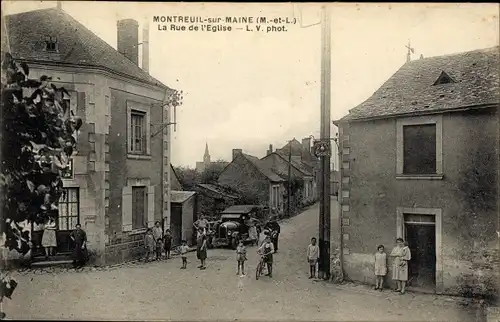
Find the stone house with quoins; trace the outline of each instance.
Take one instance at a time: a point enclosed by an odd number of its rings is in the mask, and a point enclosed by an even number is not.
[[[341,179],[341,202],[343,221],[345,271],[350,279],[373,283],[373,255],[378,244],[384,244],[389,253],[396,237],[403,237],[409,244],[413,256],[409,264],[410,285],[440,293],[468,295],[478,294],[497,295],[499,291],[499,170],[500,166],[499,145],[499,105],[500,101],[499,60],[499,47],[411,61],[405,64],[368,99],[350,111],[348,115],[335,123],[339,128],[342,156]]]
[[[239,193],[240,195],[255,198],[255,203],[259,205],[268,206],[270,211],[279,214],[283,213],[283,196],[285,192],[285,180],[277,174],[261,160],[259,158],[243,153],[241,149],[233,149],[232,161],[224,169],[219,176],[218,181],[218,185],[229,187]]]
[[[63,180],[68,193],[60,202],[60,212],[57,234],[59,254],[67,254],[72,248],[68,235],[78,222],[88,235],[88,246],[98,264],[119,262],[140,253],[145,229],[152,226],[156,220],[163,221],[168,227],[170,195],[169,129],[161,130],[162,124],[169,122],[169,113],[163,102],[173,91],[149,74],[148,30],[144,30],[142,69],[138,65],[138,23],[131,19],[122,20],[117,23],[118,51],[105,42],[65,12],[58,7],[5,16],[2,25],[2,39],[7,35],[8,44],[1,49],[9,50],[16,59],[27,62],[30,68],[30,77],[51,76],[54,83],[70,91],[72,111],[85,121],[77,138],[77,151],[73,158],[72,169]],[[152,136],[159,131],[160,135]]]

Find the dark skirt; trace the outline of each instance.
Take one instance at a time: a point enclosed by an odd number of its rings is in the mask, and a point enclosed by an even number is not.
[[[204,249],[203,250],[198,248],[197,251],[197,258],[200,260],[205,260],[207,257],[207,251],[208,250]]]

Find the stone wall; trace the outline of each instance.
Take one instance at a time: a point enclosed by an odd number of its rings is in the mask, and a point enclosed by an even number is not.
[[[344,230],[346,272],[350,279],[373,283],[373,254],[377,244],[384,244],[389,252],[402,229],[397,214],[397,207],[434,209],[441,214],[441,232],[436,231],[442,244],[437,246],[437,291],[452,294],[498,294],[498,245],[497,229],[498,217],[498,170],[499,169],[497,107],[483,111],[443,114],[442,119],[442,144],[443,178],[436,180],[396,179],[396,126],[396,120],[387,120],[353,123],[341,129],[341,139],[343,152],[342,177],[342,203]]]

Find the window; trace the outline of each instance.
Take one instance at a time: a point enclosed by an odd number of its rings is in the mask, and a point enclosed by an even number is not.
[[[436,124],[423,124],[421,125],[409,125],[403,126],[403,174],[415,174],[419,175],[424,174],[436,174]]]
[[[418,179],[439,180],[443,178],[442,132],[442,115],[427,116],[397,119],[397,129],[396,174],[398,179]]]
[[[146,214],[147,208],[147,192],[146,187],[132,187],[132,229],[139,229],[147,227],[147,218]]]
[[[45,40],[45,47],[46,51],[50,51],[55,52],[53,51],[58,51],[58,42],[56,37],[47,36]]]
[[[131,134],[130,147],[132,153],[142,154],[146,154],[146,144],[145,139],[146,135],[145,130],[145,113],[134,111],[131,114],[131,125],[130,130]]]
[[[59,201],[58,230],[73,230],[79,222],[79,188],[64,188],[63,192]]]
[[[150,111],[151,105],[131,101],[127,101],[127,157],[131,159],[150,159],[151,124]]]

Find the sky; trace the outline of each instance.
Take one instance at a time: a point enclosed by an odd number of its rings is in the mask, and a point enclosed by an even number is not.
[[[139,21],[141,29],[148,22],[150,30],[150,74],[170,87],[184,91],[183,105],[177,110],[177,128],[172,134],[172,164],[192,167],[202,159],[206,143],[208,143],[212,160],[230,160],[233,148],[240,148],[246,153],[260,157],[264,156],[270,144],[277,149],[293,138],[300,140],[311,135],[319,139],[320,122],[321,46],[320,5],[291,3],[175,3],[93,2],[63,1],[61,8],[116,49],[116,23],[118,19],[133,18]],[[370,96],[405,63],[408,41],[414,49],[413,59],[448,54],[496,46],[499,44],[499,5],[491,3],[432,4],[390,3],[376,4],[330,3],[331,27],[331,120],[339,119]],[[171,16],[176,15],[210,17],[243,16],[290,17],[302,22],[287,26],[287,32],[251,32],[234,30],[229,32],[173,31],[158,31],[157,23],[152,20],[153,15]],[[2,1],[4,14],[54,7],[57,3],[49,1]],[[331,131],[334,136],[337,129],[331,124]]]

